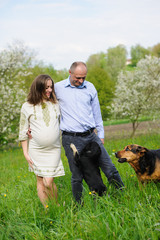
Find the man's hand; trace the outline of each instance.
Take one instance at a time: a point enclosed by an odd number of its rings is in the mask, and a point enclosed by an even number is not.
[[[32,139],[31,130],[30,126],[26,134],[28,135],[29,139]]]
[[[101,142],[104,144],[104,139],[102,138],[100,138]]]

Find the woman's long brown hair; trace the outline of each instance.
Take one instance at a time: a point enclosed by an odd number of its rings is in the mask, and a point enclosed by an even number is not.
[[[52,79],[49,75],[41,74],[36,77],[32,83],[27,99],[27,101],[31,104],[36,105],[42,103],[43,103],[44,100],[49,101],[53,102],[51,103],[56,103],[57,101],[54,88],[54,83]],[[52,90],[49,100],[47,97],[45,93],[46,89],[47,81],[50,80],[52,81]]]

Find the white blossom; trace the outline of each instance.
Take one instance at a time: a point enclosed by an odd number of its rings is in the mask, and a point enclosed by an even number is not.
[[[0,54],[0,110],[1,108],[0,115],[0,131],[1,135],[0,140],[0,146],[1,146],[9,142],[14,140],[18,138],[19,125],[18,121],[19,121],[20,110],[21,106],[24,101],[26,97],[26,93],[24,88],[23,79],[22,77],[27,76],[30,74],[27,63],[28,59],[25,51],[23,47],[15,45],[14,46],[4,50]]]
[[[131,120],[135,128],[135,124],[138,124],[139,118],[144,115],[150,115],[160,110],[160,58],[148,56],[146,58],[139,61],[134,71],[121,72],[118,77],[118,81],[115,92],[115,97],[111,107],[112,114],[116,117],[120,118],[125,117]]]

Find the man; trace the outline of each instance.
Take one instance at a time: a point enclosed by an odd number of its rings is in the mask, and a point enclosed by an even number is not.
[[[71,66],[69,72],[69,78],[55,84],[55,90],[56,96],[59,102],[61,111],[61,117],[60,128],[62,131],[62,143],[65,150],[65,153],[68,159],[69,165],[72,175],[71,182],[73,195],[75,199],[78,203],[81,203],[82,191],[82,182],[83,178],[82,174],[80,170],[74,163],[73,150],[69,147],[72,142],[76,147],[79,153],[89,141],[93,141],[97,142],[100,146],[102,152],[99,160],[100,162],[100,167],[108,179],[109,183],[114,183],[116,188],[120,188],[124,186],[120,176],[103,145],[104,143],[104,131],[103,124],[97,92],[93,84],[85,80],[87,73],[87,68],[85,63],[81,62],[74,62]],[[97,131],[97,135],[95,134],[94,129],[98,130]]]

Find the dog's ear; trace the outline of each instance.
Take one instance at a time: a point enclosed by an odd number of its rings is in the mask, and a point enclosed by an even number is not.
[[[145,155],[143,154],[149,151],[147,148],[140,146],[136,146],[136,148],[134,148],[133,147],[132,152],[136,154],[136,153],[140,153],[140,157],[141,156]]]
[[[147,152],[150,151],[146,148],[141,146],[138,146],[137,149],[138,152],[144,152],[142,153]]]

